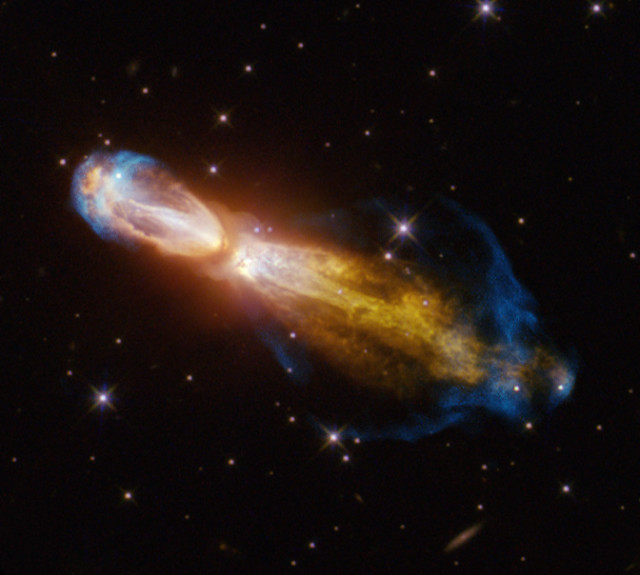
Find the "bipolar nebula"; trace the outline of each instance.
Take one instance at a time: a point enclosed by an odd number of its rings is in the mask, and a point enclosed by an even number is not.
[[[152,158],[127,151],[93,153],[76,169],[72,186],[72,204],[100,237],[130,246],[150,245],[163,255],[182,258],[214,282],[227,281],[237,288],[239,306],[259,307],[256,330],[290,377],[300,383],[313,377],[310,364],[336,375],[327,379],[327,398],[347,406],[341,436],[414,440],[450,426],[476,422],[490,415],[523,427],[534,418],[553,409],[570,395],[575,377],[574,363],[561,355],[540,327],[532,296],[519,284],[501,247],[488,226],[450,200],[439,198],[414,218],[402,220],[387,212],[384,217],[395,222],[394,238],[411,241],[416,255],[409,261],[391,252],[350,247],[330,241],[268,241],[259,231],[256,218],[244,213],[233,213],[222,204],[201,202],[166,166]]]

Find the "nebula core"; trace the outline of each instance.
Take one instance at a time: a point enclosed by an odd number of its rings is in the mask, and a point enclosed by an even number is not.
[[[367,254],[330,244],[271,242],[257,233],[256,220],[248,214],[231,212],[221,204],[204,205],[160,161],[125,150],[117,153],[95,152],[76,169],[72,187],[73,206],[101,237],[128,245],[149,244],[161,253],[190,260],[198,271],[217,281],[228,280],[253,297],[281,329],[261,333],[288,374],[303,380],[297,352],[305,350],[329,364],[351,389],[362,389],[402,407],[407,416],[401,421],[349,427],[358,436],[414,439],[478,416],[483,411],[524,426],[531,418],[558,405],[570,395],[575,377],[573,364],[558,353],[539,328],[532,298],[517,281],[502,250],[487,225],[448,202],[448,214],[469,247],[464,256],[448,257],[436,228],[449,225],[441,221],[423,233],[429,239],[425,251],[436,250],[441,260],[430,264],[403,261],[388,254]]]

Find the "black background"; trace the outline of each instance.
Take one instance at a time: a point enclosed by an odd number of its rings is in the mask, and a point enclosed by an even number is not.
[[[638,264],[638,19],[631,2],[608,4],[596,15],[588,2],[505,2],[494,7],[496,17],[480,18],[474,2],[364,2],[359,3],[301,2],[225,2],[157,4],[138,2],[1,2],[0,7],[0,120],[2,384],[0,407],[0,569],[7,573],[209,573],[272,571],[376,573],[634,573],[640,570],[640,467],[638,463]],[[454,428],[413,443],[382,441],[348,445],[348,462],[307,424],[305,393],[288,382],[228,291],[158,259],[101,241],[68,205],[73,168],[108,140],[111,149],[130,149],[162,159],[199,194],[251,213],[278,229],[301,213],[323,213],[378,196],[418,210],[433,193],[451,197],[484,219],[496,233],[522,282],[536,295],[547,330],[562,346],[575,349],[581,361],[573,397],[531,433],[520,434],[493,424],[474,436]],[[442,550],[460,531],[482,524],[479,535],[450,554]],[[113,409],[92,409],[95,389],[112,388]],[[216,119],[227,112],[228,126]]]

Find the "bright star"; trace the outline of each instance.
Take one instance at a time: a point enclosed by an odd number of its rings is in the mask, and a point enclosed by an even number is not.
[[[476,11],[477,9],[477,14],[474,20],[481,18],[484,20],[488,18],[492,18],[500,21],[500,18],[497,14],[498,8],[495,2],[491,1],[481,0],[483,1],[477,0],[477,4]]]
[[[102,413],[105,409],[115,410],[112,393],[115,389],[115,386],[110,388],[104,386],[99,389],[92,387],[93,397],[91,410],[99,409]]]
[[[606,7],[605,3],[592,0],[590,0],[589,5],[589,13],[588,17],[597,17],[606,18]],[[614,5],[609,4],[609,9]]]
[[[388,214],[395,227],[395,232],[391,238],[390,243],[400,238],[400,239],[409,238],[412,242],[418,243],[417,239],[413,234],[414,224],[419,215],[419,212],[408,218],[399,219],[392,214]]]
[[[325,435],[325,441],[322,447],[321,446],[321,451],[326,450],[330,445],[333,449],[336,445],[342,452],[346,452],[346,448],[342,442],[341,434],[344,430],[347,427],[345,426],[338,430],[334,429],[325,428],[324,426],[321,426],[323,431]]]

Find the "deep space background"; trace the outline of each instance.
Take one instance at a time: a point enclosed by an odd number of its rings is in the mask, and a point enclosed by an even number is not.
[[[23,2],[0,3],[0,314],[2,330],[0,417],[0,573],[10,574],[303,572],[340,573],[640,573],[639,320],[640,254],[638,152],[640,81],[637,5],[625,0],[610,3],[501,1],[485,9],[474,2],[311,2]],[[537,298],[544,327],[559,346],[579,358],[575,390],[568,401],[525,433],[491,419],[472,431],[452,428],[414,442],[386,441],[334,444],[308,423],[314,402],[330,401],[290,382],[258,337],[232,291],[159,258],[100,240],[69,205],[72,172],[88,153],[100,148],[133,150],[165,161],[199,195],[254,214],[277,232],[304,214],[325,214],[376,197],[418,211],[434,193],[452,198],[487,222],[501,242],[518,277]],[[470,540],[445,553],[450,541],[469,528]],[[315,381],[336,376],[318,365]]]

